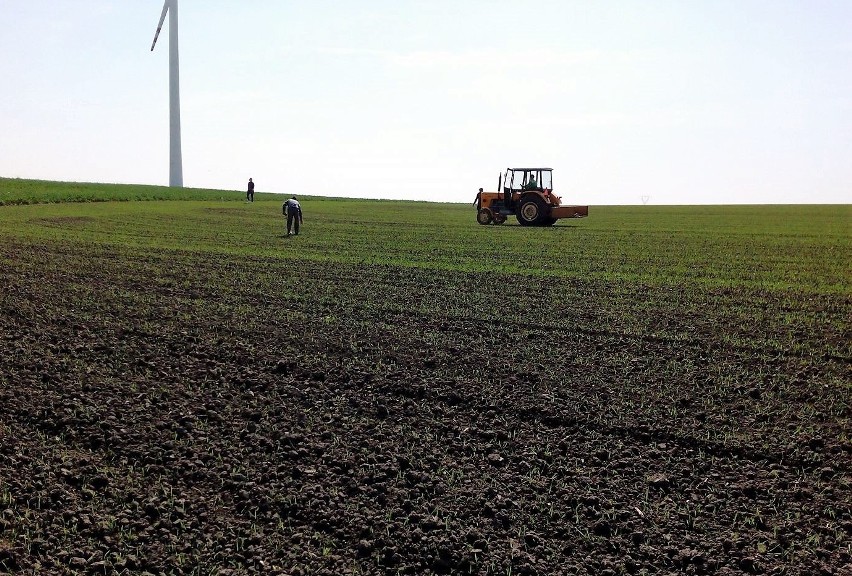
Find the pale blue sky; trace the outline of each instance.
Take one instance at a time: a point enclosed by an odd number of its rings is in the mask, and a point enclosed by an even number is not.
[[[496,188],[498,172],[511,165],[553,166],[556,191],[571,203],[594,204],[656,204],[727,203],[849,203],[852,199],[852,0],[739,1],[401,0],[387,1],[179,0],[184,181],[186,186],[241,190],[251,175],[260,191],[364,197],[471,201],[478,187]],[[152,184],[168,184],[168,34],[166,28],[153,54],[149,49],[163,4],[158,0],[0,0],[3,30],[0,36],[0,177]]]

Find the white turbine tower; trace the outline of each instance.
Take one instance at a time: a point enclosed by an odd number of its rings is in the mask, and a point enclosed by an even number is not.
[[[170,105],[170,168],[169,187],[183,187],[180,117],[179,80],[178,34],[178,0],[165,0],[162,13],[151,48],[153,52],[167,13],[169,14],[169,64],[170,68],[169,79]]]

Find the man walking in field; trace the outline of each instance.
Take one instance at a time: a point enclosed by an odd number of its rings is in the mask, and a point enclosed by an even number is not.
[[[302,222],[302,211],[299,203],[295,195],[292,198],[287,200],[282,207],[282,213],[287,216],[287,236],[291,235],[291,230],[294,224],[295,235],[299,234],[300,225]]]
[[[247,190],[247,201],[253,202],[254,191],[255,185],[252,180],[252,178],[249,178]]]

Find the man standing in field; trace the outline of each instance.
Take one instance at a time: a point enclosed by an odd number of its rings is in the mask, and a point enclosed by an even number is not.
[[[483,192],[483,188],[479,188],[478,192],[473,203],[473,204],[479,211],[481,208],[481,199]]]
[[[295,235],[299,234],[300,225],[302,222],[302,213],[300,205],[295,196],[285,201],[282,207],[282,213],[287,216],[287,236],[291,235],[291,229],[295,224]]]
[[[254,191],[255,185],[252,180],[252,178],[249,178],[247,190],[247,201],[253,202]]]

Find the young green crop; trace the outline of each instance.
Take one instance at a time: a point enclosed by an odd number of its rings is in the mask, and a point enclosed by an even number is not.
[[[245,201],[245,192],[241,190],[174,188],[164,186],[45,181],[7,178],[0,178],[0,205],[41,204],[79,202],[112,202],[164,200],[168,201],[197,200]],[[275,198],[277,194],[257,192],[255,198]],[[328,200],[323,197],[316,200]]]
[[[419,202],[302,198],[306,231],[297,239],[284,238],[283,196],[259,193],[254,203],[245,203],[240,192],[210,191],[112,185],[90,185],[0,180],[0,198],[12,198],[5,202],[64,201],[52,205],[6,206],[0,209],[0,235],[42,242],[96,243],[123,249],[189,250],[195,252],[397,266],[621,281],[639,285],[689,285],[717,289],[745,287],[777,291],[852,294],[852,274],[848,265],[852,245],[849,224],[852,219],[852,206],[675,206],[593,207],[588,219],[562,220],[553,228],[524,228],[511,220],[502,226],[477,226],[472,208],[466,205]],[[82,198],[103,201],[95,203],[63,202]],[[188,199],[180,202],[157,200],[164,197]],[[140,198],[148,202],[117,202]]]

